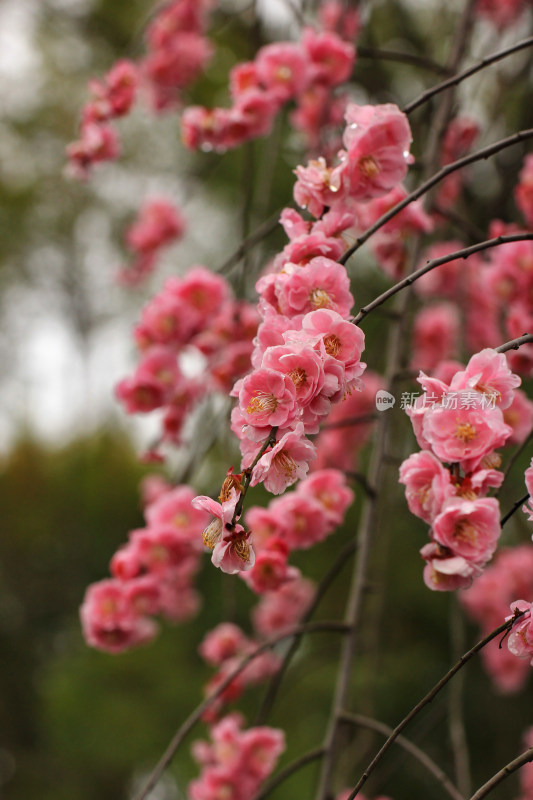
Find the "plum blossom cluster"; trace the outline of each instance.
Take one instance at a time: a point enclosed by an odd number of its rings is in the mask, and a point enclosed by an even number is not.
[[[146,32],[146,44],[147,52],[140,64],[141,73],[146,83],[154,110],[161,111],[181,105],[181,92],[196,80],[204,71],[213,51],[212,46],[206,36],[206,32],[209,19],[209,12],[214,4],[213,0],[174,0],[160,7]]]
[[[130,111],[136,99],[140,78],[138,67],[132,61],[122,60],[115,64],[102,81],[92,80],[89,84],[90,99],[83,108],[80,125],[80,138],[68,146],[67,153],[70,174],[77,178],[86,178],[95,163],[116,159],[120,154],[120,141],[116,129],[111,123],[114,119],[127,115]]]
[[[139,61],[119,60],[102,80],[90,80],[89,85],[90,100],[83,107],[80,124],[80,138],[67,147],[68,169],[73,178],[87,178],[95,163],[117,159],[121,151],[120,138],[113,121],[131,112],[142,85],[151,98],[154,110],[158,111],[175,106],[179,101],[181,91],[198,77],[204,69],[212,53],[212,48],[205,35],[211,0],[174,0],[161,7],[148,27],[146,35],[147,54]]]
[[[193,580],[198,570],[202,552],[201,533],[207,522],[207,514],[192,507],[193,491],[189,486],[179,486],[170,490],[156,492],[156,499],[145,508],[146,527],[131,531],[128,543],[121,547],[112,558],[110,566],[112,578],[89,585],[80,612],[85,640],[93,647],[116,653],[151,640],[157,634],[157,626],[152,617],[159,615],[176,622],[191,618],[199,609],[200,599],[193,587]]]
[[[415,284],[416,291],[426,302],[415,323],[413,364],[418,357],[423,369],[434,370],[442,359],[454,358],[458,350],[459,338],[458,313],[464,322],[465,341],[469,350],[477,351],[487,347],[496,347],[502,340],[516,338],[533,327],[533,241],[525,240],[502,244],[489,250],[483,258],[480,254],[470,256],[467,261],[453,260],[431,271],[417,280]],[[529,233],[533,216],[533,160],[526,158],[515,192],[515,198],[527,224],[527,229],[494,220],[490,223],[488,239],[504,235]],[[533,345],[527,344],[509,355],[509,362],[515,371],[526,377],[533,375]],[[430,246],[426,252],[420,266],[433,259],[439,258],[464,248],[463,242],[456,240],[442,240]],[[426,301],[434,299],[442,301],[428,306]],[[480,283],[485,289],[479,293]]]
[[[162,249],[181,238],[185,231],[185,221],[181,212],[172,202],[162,197],[154,197],[145,201],[141,208],[135,221],[125,232],[125,243],[132,256],[131,262],[119,270],[118,279],[121,283],[128,285],[137,285],[153,272],[156,266],[158,257]]]
[[[346,484],[345,476],[336,469],[318,471],[299,483],[295,491],[271,502],[268,508],[253,507],[248,510],[243,524],[238,522],[242,512],[239,506],[243,491],[243,474],[234,475],[230,468],[217,502],[206,496],[199,496],[193,499],[194,507],[208,512],[213,516],[203,533],[204,544],[212,551],[212,564],[229,573],[244,572],[243,577],[253,591],[259,594],[275,592],[288,583],[300,578],[300,571],[287,563],[291,550],[309,548],[326,538],[343,522],[346,511],[353,501],[353,492]],[[275,452],[275,445],[270,452]]]
[[[213,722],[218,718],[224,706],[238,699],[246,687],[262,682],[279,668],[280,660],[273,652],[266,651],[255,657],[229,682],[225,689],[220,691],[221,684],[227,680],[229,676],[239,668],[244,658],[255,652],[260,643],[247,637],[241,629],[233,623],[226,622],[220,624],[206,635],[199,648],[200,655],[209,665],[217,668],[217,673],[205,686],[205,694],[209,697],[216,695],[203,716],[204,721]]]
[[[187,148],[223,151],[240,145],[246,141],[268,134],[278,113],[289,101],[296,100],[297,107],[292,116],[293,125],[307,135],[310,145],[317,146],[325,127],[338,128],[342,121],[342,115],[346,101],[332,95],[333,88],[346,81],[352,71],[355,59],[355,47],[330,30],[320,32],[306,26],[299,42],[279,42],[265,45],[259,49],[253,61],[240,63],[230,71],[229,86],[232,104],[229,108],[189,106],[182,115],[182,139]]]
[[[200,777],[189,784],[188,793],[189,800],[216,800],[223,798],[230,800],[248,800],[256,795],[262,784],[275,768],[279,757],[285,749],[285,738],[281,730],[263,726],[243,729],[243,718],[237,714],[229,714],[210,728],[210,741],[196,741],[192,747],[193,756],[202,769]]]
[[[183,278],[173,277],[166,281],[162,290],[151,299],[144,308],[133,335],[140,353],[140,361],[133,375],[120,381],[116,388],[116,394],[128,413],[148,413],[157,409],[163,409],[161,440],[180,444],[183,425],[193,408],[208,390],[227,392],[237,377],[249,369],[253,338],[257,330],[257,312],[251,304],[235,300],[230,287],[225,279],[201,266],[191,268]],[[203,360],[204,372],[199,376],[189,378],[182,369],[182,354],[196,353],[198,360]]]
[[[267,508],[251,507],[246,512],[246,523],[253,532],[256,557],[254,567],[242,576],[251,589],[259,594],[276,591],[283,585],[300,577],[300,571],[288,565],[287,560],[290,552],[299,549],[307,549],[324,540],[343,522],[347,510],[353,502],[354,493],[346,484],[346,479],[343,473],[333,468],[313,472],[310,477],[300,482],[295,490],[271,501]]]
[[[366,202],[383,196],[400,185],[407,173],[408,166],[412,159],[409,152],[412,139],[410,127],[406,116],[393,104],[360,106],[350,102],[346,108],[345,117],[346,125],[342,138],[343,148],[338,152],[338,164],[328,165],[324,157],[309,161],[306,166],[298,166],[296,170],[297,181],[294,187],[294,199],[299,206],[307,209],[316,218],[320,218],[326,209],[344,210],[352,202]]]
[[[459,597],[470,618],[480,626],[482,636],[495,629],[507,615],[511,604],[518,596],[533,603],[533,544],[523,544],[516,547],[499,549],[492,562],[470,588],[460,593]],[[485,669],[500,692],[511,693],[519,691],[524,685],[530,674],[529,664],[526,660],[516,658],[508,647],[499,647],[499,640],[494,640],[482,649],[481,656]]]
[[[495,498],[487,497],[489,490],[501,485],[503,474],[497,468],[502,461],[495,451],[506,443],[512,434],[512,428],[504,422],[503,411],[511,405],[514,391],[521,382],[520,378],[511,372],[504,355],[486,348],[472,357],[465,368],[456,372],[448,385],[442,380],[421,375],[418,379],[426,394],[431,394],[437,401],[450,391],[459,398],[468,392],[468,403],[461,403],[423,402],[407,409],[421,452],[411,455],[400,467],[400,482],[406,486],[406,496],[411,512],[431,525],[430,542],[422,548],[421,555],[425,561],[424,580],[428,587],[435,590],[450,590],[467,587],[479,575],[494,553],[501,532],[499,503]],[[495,396],[494,408],[481,402],[488,396]]]

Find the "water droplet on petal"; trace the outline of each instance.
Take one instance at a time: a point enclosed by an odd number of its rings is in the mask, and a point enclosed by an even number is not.
[[[407,159],[409,156],[409,151],[405,150],[402,155],[403,155],[404,159]]]
[[[354,130],[359,126],[355,123],[351,123],[349,127],[350,127],[350,129]]]

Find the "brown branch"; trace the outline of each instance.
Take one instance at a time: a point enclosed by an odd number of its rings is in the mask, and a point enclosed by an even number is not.
[[[280,772],[270,781],[266,784],[258,794],[254,795],[253,800],[263,800],[276,788],[280,785],[293,774],[306,765],[321,758],[324,753],[324,748],[316,748],[292,762],[285,769]]]
[[[235,508],[230,525],[233,527],[241,515],[243,510],[244,501],[249,488],[253,470],[260,459],[269,447],[274,445],[276,440],[277,427],[273,427],[265,440],[251,465],[244,472],[244,477],[242,483],[242,490]]]
[[[254,724],[259,725],[264,723],[275,700],[283,679],[294,655],[298,649],[303,634],[296,633],[287,652],[284,657],[280,667],[272,677],[257,715]],[[343,548],[330,568],[319,584],[313,601],[303,619],[303,623],[308,623],[329,588],[346,563],[348,558],[356,549],[356,543],[353,539]]]
[[[404,113],[408,114],[420,106],[439,93],[449,88],[457,85],[467,78],[494,63],[525,48],[533,46],[533,37],[529,37],[524,40],[484,58],[476,64],[429,89],[422,93],[419,97],[412,101],[403,108]]]
[[[241,243],[237,249],[228,258],[222,265],[215,270],[215,272],[223,274],[228,272],[239,263],[249,250],[253,249],[256,245],[269,236],[277,227],[279,223],[279,210],[271,218],[267,220],[245,239]]]
[[[426,69],[444,76],[450,75],[450,69],[445,66],[438,63],[429,58],[409,53],[363,46],[357,45],[357,57],[362,58],[391,61],[415,66],[419,68]]]
[[[204,699],[188,717],[175,734],[164,753],[149,777],[144,787],[134,800],[145,800],[156,785],[164,772],[171,762],[183,740],[201,718],[204,713],[225,690],[236,677],[243,672],[250,663],[263,653],[272,648],[277,644],[287,638],[307,633],[322,632],[336,632],[347,633],[347,626],[343,623],[327,621],[306,624],[297,626],[286,632],[268,640],[258,647],[251,653],[244,657],[240,664],[219,684],[215,692]]]
[[[496,348],[496,352],[503,353],[507,352],[510,350],[517,350],[525,344],[529,343],[533,343],[533,334],[529,333],[526,333],[521,336],[515,339],[511,340],[504,344]]]
[[[504,477],[501,485],[495,495],[496,497],[500,493],[501,489],[512,468],[520,456],[524,451],[528,445],[533,435],[533,428],[524,440],[520,445],[514,452],[507,463],[505,469],[504,473]]]
[[[402,736],[397,736],[395,742],[405,750],[415,757],[437,780],[454,800],[464,800],[463,796],[442,769],[423,751],[419,748],[410,740]],[[368,717],[356,714],[346,713],[341,717],[344,721],[381,733],[388,738],[392,734],[393,729],[384,723]]]
[[[353,417],[349,417],[341,420],[323,424],[320,429],[320,432],[324,431],[353,426],[361,424],[368,424],[378,419],[377,413],[370,413]]]
[[[533,233],[525,233],[498,237],[481,242],[439,258],[428,261],[425,265],[391,287],[376,298],[366,306],[361,308],[353,320],[354,324],[358,324],[363,319],[373,310],[400,291],[430,271],[444,264],[457,259],[465,259],[474,254],[510,242],[528,240],[533,240]],[[518,340],[501,346],[511,350]],[[524,337],[520,337],[520,344],[524,343]],[[506,351],[498,348],[499,353]]]
[[[514,514],[530,497],[529,492],[522,497],[522,498],[515,502],[509,512],[499,521],[502,528],[505,524]]]
[[[401,211],[427,192],[450,174],[464,167],[481,160],[486,159],[506,148],[533,137],[533,129],[526,129],[510,136],[447,165],[422,184],[405,198],[376,221],[370,228],[366,230],[344,254],[338,261],[344,265],[355,252],[378,230]]]
[[[480,641],[459,659],[456,663],[414,707],[395,728],[387,740],[367,767],[347,800],[353,800],[361,789],[398,736],[412,719],[427,705],[431,702],[440,691],[451,679],[471,658],[491,641],[502,633],[510,631],[515,621],[525,613],[516,609],[513,617],[503,623]]]
[[[496,786],[517,770],[529,762],[533,761],[533,746],[511,762],[510,762],[481,787],[472,796],[469,800],[481,800],[487,796]]]

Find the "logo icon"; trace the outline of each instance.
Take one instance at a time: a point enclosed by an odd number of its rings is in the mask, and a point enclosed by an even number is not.
[[[375,401],[376,403],[376,407],[378,411],[385,411],[393,407],[396,401],[395,397],[390,393],[385,390],[378,390]]]

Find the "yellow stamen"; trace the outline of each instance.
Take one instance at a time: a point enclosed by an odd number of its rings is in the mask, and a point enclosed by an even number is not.
[[[459,423],[457,426],[456,432],[455,434],[456,438],[461,439],[465,444],[475,438],[476,434],[476,429],[469,423]]]
[[[454,534],[454,538],[459,540],[468,544],[476,544],[478,536],[478,533],[475,527],[465,520],[460,520],[455,524]]]
[[[300,367],[288,373],[288,376],[292,381],[296,388],[299,388],[307,382],[307,376],[305,371]]]
[[[297,464],[289,454],[286,451],[282,450],[274,457],[274,460],[277,468],[282,472],[289,478],[293,478],[296,472],[297,468]]]
[[[330,334],[324,338],[324,346],[327,354],[334,357],[337,357],[342,345],[341,341],[335,334]]]
[[[256,413],[273,413],[276,409],[278,405],[278,401],[272,394],[268,394],[260,391],[256,391],[251,399],[247,408],[247,413],[251,414]]]
[[[309,297],[311,304],[314,309],[326,308],[330,307],[331,303],[331,299],[325,290],[317,288],[311,292]]]
[[[202,535],[203,542],[205,546],[212,550],[221,538],[222,530],[222,521],[218,518],[214,518],[204,531]]]
[[[360,170],[366,178],[374,178],[379,174],[380,170],[378,165],[375,160],[372,156],[364,156],[358,162]]]
[[[233,544],[233,549],[235,553],[242,561],[247,562],[250,560],[250,546],[245,538],[240,538],[235,540]]]

